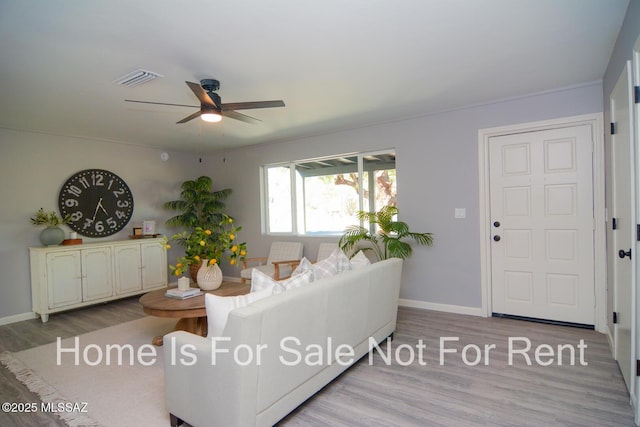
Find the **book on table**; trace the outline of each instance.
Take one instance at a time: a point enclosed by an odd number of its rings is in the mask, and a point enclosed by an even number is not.
[[[173,289],[168,289],[165,293],[166,298],[167,297],[181,299],[185,299],[195,297],[201,295],[202,291],[198,288],[190,288],[186,290],[180,290],[176,288],[171,288]]]

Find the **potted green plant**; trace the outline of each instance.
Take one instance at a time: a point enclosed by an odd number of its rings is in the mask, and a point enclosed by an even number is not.
[[[42,208],[40,208],[33,217],[30,218],[31,223],[36,226],[47,226],[41,233],[40,236],[41,243],[46,246],[52,246],[59,245],[64,239],[65,235],[64,231],[59,227],[71,221],[71,216],[60,217],[53,211],[46,211]]]
[[[177,260],[177,264],[169,266],[175,276],[179,276],[189,271],[191,277],[195,282],[197,273],[203,260],[207,259],[212,265],[220,263],[223,258],[228,258],[231,265],[234,265],[246,256],[246,243],[236,243],[236,237],[241,228],[234,225],[234,220],[224,212],[225,207],[224,200],[232,193],[231,189],[212,191],[212,181],[210,177],[202,176],[194,180],[189,180],[182,183],[180,199],[164,203],[164,208],[179,212],[165,222],[169,226],[183,227],[184,231],[173,235],[171,239],[185,248],[185,255]]]
[[[419,245],[431,246],[433,242],[433,233],[425,233],[411,232],[407,223],[394,220],[399,210],[394,206],[385,206],[377,212],[358,211],[356,215],[359,220],[367,222],[373,227],[377,226],[378,230],[374,232],[369,228],[361,226],[351,226],[346,229],[338,244],[342,250],[348,253],[355,249],[370,250],[374,252],[379,261],[393,257],[405,259],[412,255],[412,246],[403,240],[410,239]],[[359,243],[366,243],[365,247],[359,247]]]
[[[211,190],[212,182],[211,178],[207,176],[202,176],[194,180],[189,180],[182,182],[181,189],[180,199],[164,203],[163,208],[179,212],[177,214],[166,221],[166,225],[173,226],[184,227],[187,229],[192,229],[196,227],[211,228],[217,227],[223,219],[223,212],[226,206],[223,201],[232,193],[232,189],[225,189],[214,191]]]

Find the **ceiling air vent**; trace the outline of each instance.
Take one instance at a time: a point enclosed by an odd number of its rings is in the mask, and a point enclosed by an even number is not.
[[[157,73],[142,69],[138,69],[121,77],[114,80],[113,83],[123,85],[128,87],[132,87],[140,85],[146,83],[155,79],[163,76]]]

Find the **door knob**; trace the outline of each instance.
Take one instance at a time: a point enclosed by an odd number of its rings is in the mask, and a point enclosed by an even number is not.
[[[499,225],[501,225],[499,221],[495,221],[493,224],[493,226],[497,228],[501,226]]]
[[[620,249],[618,253],[619,257],[622,259],[624,259],[627,255],[631,261],[632,258],[631,249],[627,250],[629,251],[625,251],[622,249]]]
[[[501,240],[501,237],[499,235],[495,235],[493,238],[493,240],[497,242]]]

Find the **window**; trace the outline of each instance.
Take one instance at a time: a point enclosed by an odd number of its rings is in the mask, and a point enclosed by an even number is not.
[[[397,188],[396,184],[395,151],[384,151],[383,152],[352,154],[326,158],[298,161],[290,163],[264,166],[264,201],[263,205],[264,231],[268,233],[275,233],[314,235],[330,235],[341,234],[347,226],[357,225],[356,212],[360,210],[370,211],[377,210],[386,205],[396,205]]]

